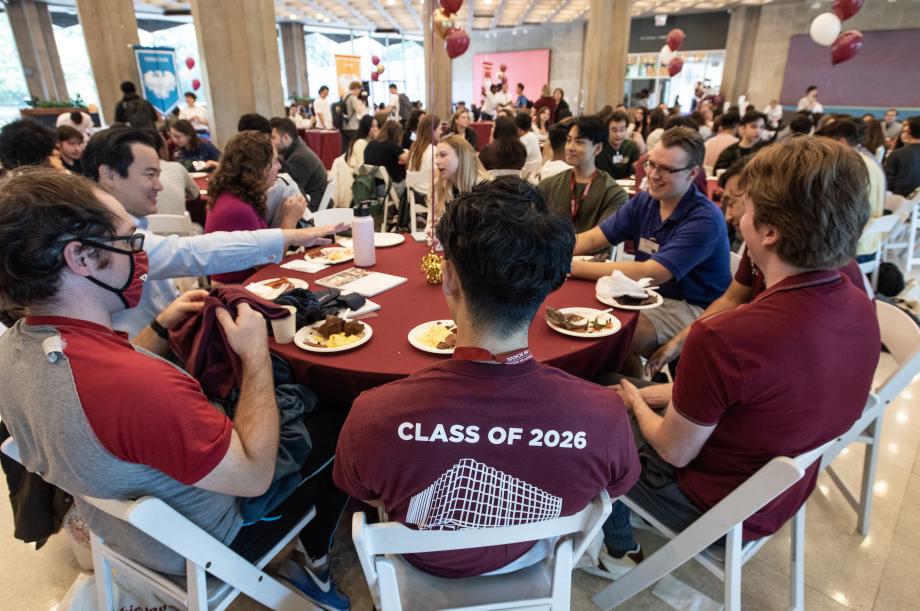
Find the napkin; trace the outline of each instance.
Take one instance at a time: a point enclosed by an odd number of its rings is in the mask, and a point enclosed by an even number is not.
[[[596,285],[596,294],[602,297],[609,298],[614,298],[622,296],[626,296],[640,299],[648,296],[646,290],[651,284],[652,278],[643,278],[638,281],[634,281],[617,269],[610,276],[606,276],[599,279]]]
[[[281,265],[281,268],[308,273],[315,273],[323,270],[329,267],[328,265],[304,259],[294,259]]]
[[[273,288],[257,282],[246,284],[244,288],[259,297],[263,299],[271,301],[283,293],[283,287]]]

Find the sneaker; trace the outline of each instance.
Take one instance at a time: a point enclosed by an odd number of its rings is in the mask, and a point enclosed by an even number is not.
[[[348,611],[350,607],[348,598],[338,590],[327,567],[323,570],[304,566],[292,560],[288,560],[278,570],[278,577],[295,587],[318,606],[329,611]]]
[[[578,567],[583,571],[589,574],[612,580],[616,580],[623,576],[638,565],[644,558],[641,546],[637,544],[635,549],[627,552],[618,558],[613,556],[603,547],[599,553],[597,566]]]

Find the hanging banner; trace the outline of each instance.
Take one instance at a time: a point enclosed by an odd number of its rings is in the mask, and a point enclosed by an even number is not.
[[[141,82],[140,87],[141,96],[149,102],[160,112],[165,115],[171,112],[180,102],[181,96],[179,84],[175,50],[171,48],[160,48],[133,46]]]
[[[354,81],[363,81],[360,75],[361,69],[361,60],[360,56],[350,55],[334,55],[336,68],[339,97],[344,98],[348,90],[349,84]]]

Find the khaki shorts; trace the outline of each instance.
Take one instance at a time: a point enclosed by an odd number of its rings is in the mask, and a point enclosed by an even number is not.
[[[655,329],[659,346],[663,345],[683,329],[697,319],[703,313],[704,308],[677,299],[664,298],[662,305],[656,308],[645,310],[641,312],[652,324]]]

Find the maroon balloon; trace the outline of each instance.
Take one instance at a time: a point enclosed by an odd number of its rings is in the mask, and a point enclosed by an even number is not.
[[[376,82],[377,80],[378,82],[380,74],[376,72],[372,72],[371,75],[371,80]]]
[[[371,58],[371,61],[374,66],[377,66],[380,62],[381,61],[379,57],[375,55],[374,54]]]
[[[500,67],[499,66],[501,72],[506,72],[507,70],[507,65],[505,64],[501,64]]]
[[[463,0],[440,0],[440,5],[444,12],[449,15],[452,14],[457,13],[463,4]]]
[[[860,9],[864,2],[864,0],[835,0],[832,7],[832,12],[842,21],[852,18]]]
[[[193,90],[197,91],[200,87],[201,83],[199,79],[193,79],[192,82],[192,86]]]
[[[666,38],[666,43],[672,51],[677,51],[682,45],[686,36],[682,29],[676,28],[669,32]]]
[[[455,28],[450,31],[447,36],[445,42],[446,49],[449,57],[453,59],[465,53],[468,48],[471,40],[465,30],[459,28]]]
[[[673,77],[677,74],[681,72],[684,62],[680,57],[675,57],[671,59],[668,65],[668,70],[669,76]]]
[[[185,61],[186,67],[190,70],[194,68],[195,64],[195,60],[191,57],[187,57]]]
[[[863,46],[863,36],[861,32],[856,30],[851,30],[842,33],[835,41],[831,47],[831,56],[832,64],[835,65],[852,59],[859,51]]]

